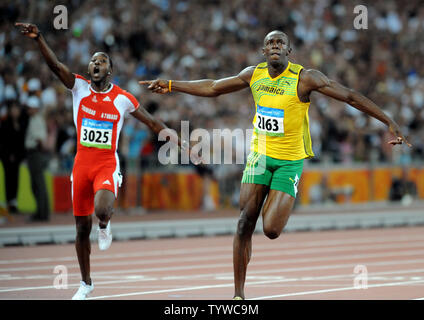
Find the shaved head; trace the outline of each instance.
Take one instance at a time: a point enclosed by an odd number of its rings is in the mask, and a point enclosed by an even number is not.
[[[279,30],[273,30],[266,35],[264,39],[264,47],[266,44],[267,40],[271,37],[275,35],[279,35],[285,37],[290,48],[290,40],[288,36],[283,32]]]
[[[270,32],[265,36],[262,51],[263,55],[266,57],[268,64],[272,66],[277,69],[280,69],[286,66],[288,62],[288,56],[292,51],[289,38],[285,33],[279,30],[275,30]]]

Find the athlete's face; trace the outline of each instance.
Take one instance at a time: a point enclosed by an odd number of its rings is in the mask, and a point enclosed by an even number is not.
[[[102,80],[112,73],[112,71],[110,66],[110,62],[108,57],[102,53],[95,53],[92,57],[88,66],[88,70],[90,77],[92,81],[97,82]]]
[[[271,64],[276,64],[285,63],[289,54],[291,50],[288,37],[284,34],[280,32],[271,32],[265,37],[264,42],[263,53],[267,60]]]

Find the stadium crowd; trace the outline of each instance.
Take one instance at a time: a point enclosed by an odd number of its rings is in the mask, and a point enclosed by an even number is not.
[[[48,138],[44,147],[51,153],[50,169],[70,172],[75,151],[75,132],[72,116],[72,96],[49,70],[35,44],[22,38],[13,24],[17,21],[36,23],[58,58],[74,72],[85,76],[90,56],[97,51],[109,52],[114,64],[113,82],[135,95],[144,107],[179,132],[182,120],[190,121],[190,129],[203,128],[210,132],[214,129],[250,129],[255,106],[248,90],[215,98],[200,98],[182,94],[153,95],[138,84],[137,80],[158,78],[185,79],[218,78],[235,75],[246,67],[264,61],[261,52],[263,38],[271,30],[278,29],[288,33],[293,49],[291,60],[308,68],[314,68],[369,97],[399,123],[413,145],[411,149],[405,146],[393,148],[384,143],[390,138],[385,126],[351,107],[317,94],[313,95],[310,110],[310,126],[316,162],[353,164],[373,161],[406,164],[423,159],[424,145],[424,69],[420,61],[424,51],[424,8],[419,0],[402,1],[386,0],[363,2],[344,0],[293,1],[269,0],[204,0],[96,1],[70,0],[65,3],[68,14],[68,30],[56,30],[52,22],[57,15],[53,11],[54,1],[3,1],[0,5],[0,115],[3,124],[14,104],[18,106],[23,114],[30,98],[37,100],[47,123]],[[157,138],[149,136],[148,130],[129,117],[122,133],[120,148],[121,158],[146,166],[157,165]],[[366,5],[368,17],[368,29],[355,29],[353,22],[355,18],[354,7],[359,4]],[[240,174],[243,165],[215,166],[217,175]],[[1,134],[2,145],[12,137]]]

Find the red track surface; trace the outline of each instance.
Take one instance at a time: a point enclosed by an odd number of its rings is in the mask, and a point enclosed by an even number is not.
[[[255,235],[253,241],[253,255],[248,270],[246,286],[247,299],[424,299],[424,227],[405,228],[287,233],[272,241],[261,235]],[[232,236],[217,237],[147,240],[124,242],[114,242],[108,251],[100,252],[96,243],[92,244],[92,277],[95,287],[91,299],[125,299],[220,300],[231,299],[233,294],[232,249]],[[0,299],[70,299],[79,285],[80,276],[74,246],[70,245],[48,245],[29,247],[12,247],[0,248]],[[58,273],[54,273],[55,266],[64,265],[68,273],[68,289],[56,289],[53,285]],[[357,265],[364,265],[368,273],[367,289],[354,289],[354,282],[365,285],[363,274],[353,272]]]

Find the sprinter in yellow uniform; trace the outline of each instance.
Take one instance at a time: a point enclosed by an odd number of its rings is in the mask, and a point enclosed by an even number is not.
[[[156,80],[139,82],[155,93],[165,93],[176,91],[199,96],[212,97],[240,90],[250,86],[255,102],[256,113],[253,120],[254,130],[251,146],[251,151],[243,175],[240,196],[240,215],[233,245],[234,285],[235,285],[234,300],[245,299],[244,288],[247,266],[251,256],[251,240],[259,215],[262,209],[263,231],[268,238],[274,239],[279,236],[287,222],[294,203],[303,166],[303,159],[313,157],[309,128],[308,111],[311,91],[314,91],[347,103],[359,110],[383,122],[396,138],[388,143],[393,145],[405,143],[409,146],[398,125],[369,99],[357,92],[329,79],[319,71],[311,69],[307,70],[287,60],[291,50],[290,41],[286,34],[280,31],[273,31],[265,36],[262,51],[266,61],[256,66],[248,67],[235,76],[217,80],[208,79],[192,81]]]

